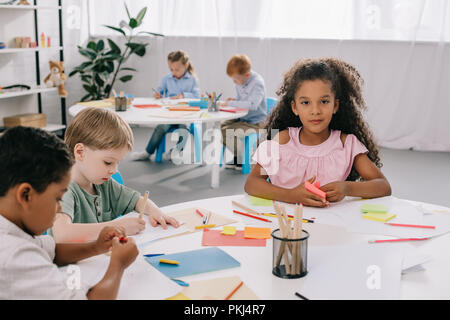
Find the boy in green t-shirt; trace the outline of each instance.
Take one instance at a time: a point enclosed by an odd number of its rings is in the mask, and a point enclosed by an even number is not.
[[[62,210],[57,216],[52,231],[57,242],[70,241],[85,241],[95,239],[101,229],[105,226],[119,226],[124,228],[127,235],[137,234],[145,228],[145,221],[136,217],[125,217],[115,220],[118,216],[126,214],[134,210],[140,212],[144,208],[144,214],[148,216],[150,223],[155,227],[159,222],[165,230],[168,223],[176,227],[180,226],[178,221],[164,214],[150,199],[146,201],[138,192],[116,182],[111,177],[116,171],[119,163],[133,147],[134,140],[132,131],[128,124],[114,112],[106,109],[96,108],[86,108],[77,114],[68,126],[65,135],[65,141],[73,155],[75,160],[71,175],[71,182],[68,189],[62,199]]]

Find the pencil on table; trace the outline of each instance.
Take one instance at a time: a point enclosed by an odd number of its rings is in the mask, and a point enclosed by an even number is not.
[[[139,214],[139,219],[142,219],[142,216],[144,212],[145,208],[147,204],[147,202],[149,195],[149,191],[145,191],[144,200],[144,204]]]
[[[258,212],[239,203],[235,201],[232,201],[232,204],[240,208],[245,210],[247,212],[258,215],[260,215],[262,214]]]
[[[230,292],[231,293],[226,296],[224,300],[229,300],[236,291],[243,285],[243,281],[241,281],[236,288],[235,288]]]

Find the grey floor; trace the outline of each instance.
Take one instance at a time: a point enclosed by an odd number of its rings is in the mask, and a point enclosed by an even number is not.
[[[145,190],[149,190],[153,201],[159,206],[163,206],[181,202],[213,197],[239,194],[244,193],[243,187],[247,176],[235,170],[228,170],[222,169],[220,173],[220,188],[214,189],[210,188],[211,177],[207,167],[196,165],[176,165],[171,162],[156,163],[152,161],[131,161],[128,155],[120,164],[119,169],[124,178],[126,185],[143,193]],[[384,165],[382,171],[391,184],[394,196],[404,199],[421,201],[450,207],[450,152],[424,152],[405,150],[396,150],[381,148],[381,159]],[[135,150],[140,151],[144,149],[151,132],[151,128],[133,128],[135,136]]]

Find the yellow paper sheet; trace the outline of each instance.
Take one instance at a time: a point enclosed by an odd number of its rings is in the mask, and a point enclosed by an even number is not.
[[[182,293],[181,292],[179,293],[174,296],[168,298],[165,300],[191,300],[190,298],[186,296]]]
[[[386,222],[396,217],[396,214],[385,212],[387,213],[366,213],[362,214],[362,217],[369,220],[377,221],[382,222]]]
[[[236,227],[232,226],[225,226],[224,225],[223,230],[221,233],[225,235],[235,235],[236,233]]]
[[[256,206],[264,206],[271,207],[273,204],[273,200],[261,198],[253,196],[250,196],[250,204]]]
[[[258,239],[270,239],[271,237],[271,229],[269,228],[248,227],[245,227],[244,230],[244,236],[245,238]]]
[[[206,299],[224,300],[228,295],[241,281],[240,276],[235,276],[231,277],[219,278],[192,282],[189,282],[189,286],[182,290],[182,294],[193,300],[208,300]],[[231,296],[230,300],[259,300],[259,298],[254,294],[252,290],[248,288],[245,283]]]

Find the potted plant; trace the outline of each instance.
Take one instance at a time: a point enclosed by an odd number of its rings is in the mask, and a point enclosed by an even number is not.
[[[125,7],[129,21],[121,21],[118,27],[107,25],[104,26],[122,34],[125,43],[122,49],[111,39],[107,38],[107,43],[101,39],[97,41],[90,40],[85,48],[78,46],[79,53],[88,59],[88,60],[75,67],[69,75],[69,77],[79,74],[83,83],[83,88],[88,92],[80,101],[99,100],[104,99],[110,96],[116,81],[126,82],[132,80],[133,76],[130,72],[136,72],[136,69],[123,66],[131,55],[136,55],[142,57],[146,54],[146,48],[149,44],[136,41],[136,37],[142,34],[147,34],[155,36],[164,36],[161,34],[145,31],[140,31],[136,33],[136,29],[140,26],[147,11],[147,7],[142,8],[136,17],[132,17],[125,3]]]

